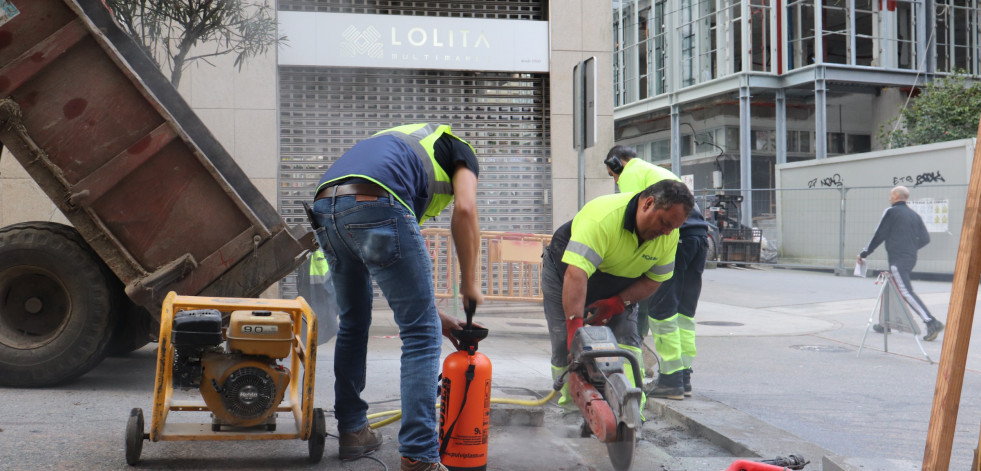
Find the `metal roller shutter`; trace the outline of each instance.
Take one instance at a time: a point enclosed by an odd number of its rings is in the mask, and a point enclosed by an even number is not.
[[[324,170],[355,143],[382,129],[413,122],[436,122],[450,124],[455,134],[468,141],[477,152],[481,167],[478,191],[480,223],[483,230],[541,233],[551,232],[551,172],[549,150],[548,74],[386,69],[283,67],[279,69],[281,122],[279,192],[278,208],[289,224],[307,224],[300,201],[313,199],[313,191]],[[280,0],[279,10],[415,16],[432,16],[521,20],[544,20],[547,16],[547,2],[540,0],[458,0],[454,1],[354,0]],[[281,284],[281,294],[290,298],[296,294],[293,276]],[[428,223],[426,227],[449,227],[449,211]]]
[[[281,155],[279,203],[280,212],[290,224],[307,224],[300,201],[311,201],[314,189],[324,170],[354,144],[380,130],[412,122],[436,122],[450,124],[456,134],[475,146],[481,167],[478,192],[480,223],[483,230],[544,233],[551,231],[551,170],[549,161],[548,86],[546,75],[514,73],[484,73],[449,71],[282,67],[280,71]],[[449,227],[449,211],[428,223],[426,227]],[[291,297],[294,288],[291,280],[286,281],[283,294]]]

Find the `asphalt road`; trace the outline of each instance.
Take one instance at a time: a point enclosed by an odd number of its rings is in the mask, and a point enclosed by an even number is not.
[[[763,458],[819,449],[872,470],[917,469],[923,455],[938,365],[926,361],[910,334],[889,335],[889,353],[883,351],[883,335],[869,333],[861,357],[857,354],[879,288],[870,280],[814,272],[720,268],[705,271],[705,291],[696,317],[699,353],[693,378],[695,397],[684,401],[653,401],[636,449],[634,469],[683,470],[720,470],[745,450],[756,450]],[[130,469],[124,461],[124,431],[130,408],[143,408],[149,422],[154,376],[155,349],[149,346],[127,356],[107,359],[92,372],[64,386],[39,389],[0,389],[0,469]],[[378,470],[397,467],[396,424],[382,428],[386,443],[373,461],[338,462],[335,438],[328,437],[325,458],[319,465],[307,464],[307,443],[297,440],[246,442],[145,442],[140,469],[329,469]],[[492,331],[480,349],[494,361],[494,398],[503,395],[531,399],[549,390],[548,348],[540,306],[487,307],[478,312],[478,319]],[[544,427],[505,425],[492,428],[489,470],[611,470],[603,443],[578,437],[578,419],[548,405],[544,410]],[[371,412],[398,408],[397,378],[399,345],[390,316],[379,310],[373,324],[366,399],[372,403]],[[968,469],[978,440],[981,406],[981,358],[975,333],[969,354],[950,469]],[[332,406],[332,342],[319,350],[315,405],[329,410]],[[938,318],[945,321],[952,283],[914,281],[914,287]],[[942,337],[922,344],[934,362],[940,359]],[[696,421],[729,438],[697,438]],[[820,471],[822,457],[811,455],[807,470]],[[660,410],[673,410],[682,420],[672,421],[659,415]],[[181,420],[208,421],[201,413],[188,413]],[[734,442],[749,443],[743,450],[726,446]],[[328,431],[334,434],[334,422],[328,413]],[[452,352],[447,341],[443,354]]]

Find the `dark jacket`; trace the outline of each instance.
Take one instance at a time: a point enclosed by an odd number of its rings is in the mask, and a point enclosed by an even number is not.
[[[894,265],[911,269],[916,263],[918,250],[930,243],[930,236],[919,214],[909,208],[906,202],[900,201],[885,210],[872,239],[860,255],[863,259],[873,252],[884,241],[890,266]]]

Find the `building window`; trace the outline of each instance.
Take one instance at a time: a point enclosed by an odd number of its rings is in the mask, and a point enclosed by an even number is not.
[[[694,85],[696,83],[696,26],[694,23],[693,0],[681,0],[681,22],[679,31],[681,50],[681,87]]]
[[[770,0],[750,0],[750,21],[751,25],[750,36],[750,54],[752,62],[752,70],[768,72],[776,70],[772,62],[771,45],[771,9]]]
[[[814,24],[814,2],[810,0],[792,0],[787,3],[787,14],[788,60],[787,69],[792,70],[814,63],[814,41],[815,37]]]
[[[972,74],[978,74],[978,19],[979,11],[975,2],[964,0],[936,0],[936,43],[937,71],[954,72],[962,71]]]
[[[850,63],[849,58],[850,52],[849,47],[850,17],[848,13],[847,4],[843,2],[822,2],[822,30],[823,62],[831,63],[846,64]]]
[[[855,10],[854,14],[855,32],[855,65],[868,66],[872,66],[874,43],[874,23],[873,4],[872,0],[855,0]]]

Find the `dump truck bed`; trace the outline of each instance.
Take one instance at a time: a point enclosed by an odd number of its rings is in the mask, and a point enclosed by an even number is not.
[[[307,252],[316,246],[311,233],[298,227],[290,229],[149,58],[113,21],[110,13],[100,1],[46,0],[1,0],[0,35],[0,140],[125,285],[128,296],[155,314],[169,290],[184,295],[254,297],[301,264]]]

